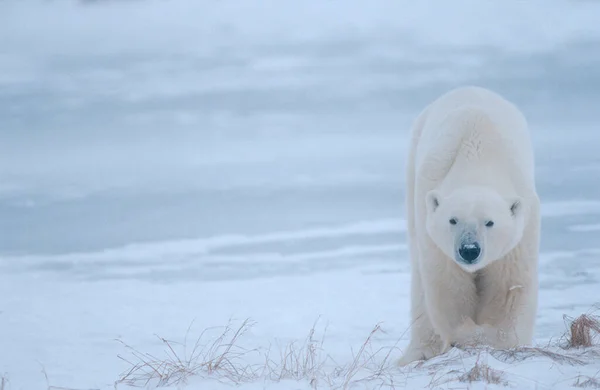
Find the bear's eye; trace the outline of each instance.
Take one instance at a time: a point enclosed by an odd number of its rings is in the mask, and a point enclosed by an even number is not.
[[[494,222],[492,221],[487,221],[485,225],[486,227],[490,227],[494,226]]]
[[[457,224],[457,220],[455,218],[451,218],[449,221],[449,222],[451,225],[455,225]]]

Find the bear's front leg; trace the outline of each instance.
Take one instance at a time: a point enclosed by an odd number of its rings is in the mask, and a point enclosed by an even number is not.
[[[474,322],[477,304],[477,292],[473,274],[467,273],[445,255],[435,248],[424,250],[422,263],[420,263],[426,309],[434,330],[440,337],[443,344],[442,353],[446,352],[453,343],[459,343],[464,341],[464,329]]]
[[[527,263],[527,259],[513,259],[509,258],[500,260],[492,264],[484,271],[481,283],[481,299],[478,309],[477,322],[483,330],[488,345],[500,349],[507,349],[522,345],[532,344],[537,306],[537,263],[535,259]]]
[[[432,326],[427,313],[418,258],[412,258],[411,265],[412,270],[411,285],[411,340],[401,358],[397,361],[398,365],[403,366],[418,360],[426,360],[439,354],[442,349],[442,343]]]

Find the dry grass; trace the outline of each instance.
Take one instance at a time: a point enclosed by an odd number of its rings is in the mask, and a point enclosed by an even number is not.
[[[349,365],[341,366],[335,363],[328,355],[324,354],[323,345],[324,337],[319,340],[314,340],[315,326],[311,329],[305,342],[300,349],[295,349],[293,342],[286,346],[278,361],[269,360],[267,364],[269,379],[277,381],[284,379],[307,380],[315,390],[319,384],[323,383],[332,388],[346,389],[353,385],[360,383],[373,383],[378,382],[380,387],[394,382],[393,377],[389,375],[388,365],[390,362],[391,348],[380,361],[378,358],[384,350],[383,348],[373,352],[372,347],[373,336],[383,331],[378,323],[371,331],[356,353],[352,352],[353,358]],[[336,368],[328,372],[325,366],[329,360]]]
[[[239,383],[256,379],[258,374],[251,366],[243,362],[241,358],[253,351],[243,349],[237,343],[240,338],[251,326],[250,321],[246,320],[235,330],[228,324],[217,338],[211,342],[203,343],[203,337],[208,329],[202,332],[188,354],[187,342],[188,331],[182,345],[157,336],[164,346],[165,357],[159,358],[147,353],[143,353],[119,340],[130,352],[133,358],[129,360],[120,355],[118,357],[129,364],[130,368],[120,376],[117,383],[123,383],[133,386],[145,386],[154,381],[156,386],[167,386],[185,383],[190,376],[210,376],[219,380],[227,380],[235,383]]]
[[[569,330],[566,335],[566,342],[564,346],[566,348],[587,348],[598,345],[598,338],[600,334],[600,317],[589,312],[582,315],[574,319],[564,315],[564,319],[568,326]],[[599,310],[596,304],[593,311]]]
[[[311,329],[303,344],[297,349],[296,342],[292,341],[284,347],[280,349],[278,361],[273,360],[270,356],[270,349],[265,356],[265,372],[268,378],[275,381],[280,381],[286,379],[293,379],[298,380],[306,378],[315,387],[325,363],[325,358],[322,357],[324,336],[319,340],[315,339],[315,324]]]
[[[490,349],[490,354],[496,359],[505,363],[513,363],[520,362],[537,357],[541,357],[546,358],[558,363],[573,365],[585,365],[587,362],[583,355],[576,355],[557,352],[548,347],[530,347],[525,346],[504,350],[494,350]]]
[[[395,387],[396,378],[394,374],[395,364],[390,358],[393,351],[397,349],[398,339],[393,347],[389,348],[380,348],[376,350],[372,350],[372,343],[373,337],[378,333],[383,331],[378,323],[372,330],[355,355],[352,351],[353,358],[351,363],[347,366],[343,366],[337,369],[341,379],[341,388],[346,389],[359,384],[369,384],[369,388],[381,388],[386,387],[394,389]],[[378,358],[384,353],[382,360]]]
[[[160,358],[147,353],[143,353],[119,340],[130,351],[131,357],[127,359],[119,355],[120,359],[129,364],[129,369],[122,373],[116,384],[122,383],[130,386],[145,387],[151,384],[158,387],[185,384],[190,377],[195,376],[238,384],[267,379],[274,382],[290,379],[298,381],[305,380],[315,389],[322,384],[330,388],[347,389],[357,384],[368,383],[370,388],[394,387],[393,362],[390,357],[394,348],[383,348],[373,351],[372,345],[373,337],[382,330],[379,324],[374,327],[348,365],[344,366],[337,365],[323,350],[324,335],[319,339],[315,338],[316,324],[312,327],[303,343],[299,345],[293,341],[280,348],[277,354],[270,347],[264,354],[257,350],[247,350],[238,345],[241,337],[250,327],[247,319],[235,332],[228,324],[217,339],[208,344],[200,342],[206,331],[202,332],[189,354],[185,354],[186,344],[181,345],[158,337],[165,346],[164,355]],[[254,352],[255,364],[243,362],[241,358],[249,355]],[[325,366],[329,360],[332,364],[330,371]]]
[[[470,383],[475,382],[482,382],[488,384],[494,384],[508,386],[509,382],[505,378],[505,373],[490,366],[486,362],[482,362],[482,355],[487,356],[489,352],[483,349],[472,348],[464,351],[469,355],[476,350],[477,357],[473,365],[465,365],[464,356],[449,356],[434,364],[428,365],[429,373],[431,377],[428,388],[438,388],[442,385],[452,382]],[[448,370],[449,366],[461,364],[461,368]]]
[[[490,366],[487,361],[482,361],[481,357],[491,357],[500,362],[509,364],[522,362],[537,358],[556,363],[582,367],[600,356],[600,349],[590,347],[597,346],[596,337],[600,332],[600,320],[589,312],[568,322],[562,343],[555,343],[544,346],[522,347],[505,350],[498,350],[485,346],[469,346],[435,358],[400,369],[391,358],[400,338],[393,347],[374,349],[374,338],[383,331],[378,323],[370,332],[347,364],[338,364],[324,351],[325,331],[317,338],[316,322],[302,342],[293,341],[264,351],[244,349],[240,341],[253,324],[247,319],[238,328],[233,328],[230,323],[215,337],[204,340],[209,329],[203,331],[191,347],[187,344],[189,328],[183,343],[176,343],[157,336],[164,347],[163,353],[160,357],[141,352],[122,342],[131,354],[128,358],[118,356],[131,367],[122,374],[117,382],[133,386],[168,386],[184,384],[193,376],[237,384],[259,381],[279,382],[284,380],[307,381],[312,388],[349,389],[363,384],[366,388],[404,388],[410,375],[430,377],[429,388],[437,388],[443,384],[453,382],[468,384],[475,382],[506,386],[510,385],[505,373]],[[600,388],[600,380],[594,377],[578,376],[573,387]]]
[[[481,381],[490,384],[499,384],[508,385],[508,382],[504,378],[504,373],[498,370],[492,368],[488,365],[484,363],[475,362],[477,363],[469,370],[463,374],[458,377],[459,382],[468,382],[468,383]]]

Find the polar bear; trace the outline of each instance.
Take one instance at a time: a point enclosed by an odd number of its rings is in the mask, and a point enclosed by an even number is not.
[[[483,343],[495,348],[508,348],[532,343],[538,299],[538,258],[540,235],[540,203],[534,181],[534,158],[528,125],[524,116],[516,106],[495,92],[477,86],[466,86],[449,91],[434,101],[421,112],[413,124],[407,169],[406,197],[409,250],[411,261],[411,341],[398,363],[402,366],[414,361],[427,359],[445,352],[454,345]]]

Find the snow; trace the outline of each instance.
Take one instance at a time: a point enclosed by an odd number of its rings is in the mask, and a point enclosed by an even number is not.
[[[398,343],[399,349],[407,342],[409,283],[410,279],[407,264],[381,264],[342,270],[312,272],[307,275],[291,275],[248,279],[204,281],[178,279],[174,282],[143,281],[141,277],[89,282],[56,276],[28,275],[4,276],[1,284],[3,331],[3,355],[2,368],[16,388],[44,388],[45,379],[40,370],[45,368],[51,385],[75,388],[111,388],[118,375],[130,367],[116,356],[135,360],[117,339],[141,351],[166,359],[163,345],[154,335],[182,343],[189,329],[188,348],[204,329],[224,326],[231,320],[234,329],[247,317],[255,323],[241,339],[241,345],[249,349],[272,347],[275,352],[278,347],[294,340],[300,345],[315,324],[316,338],[324,337],[323,349],[339,364],[348,364],[374,327],[381,322],[383,332],[375,334],[372,350],[391,347]],[[544,257],[541,262],[541,293],[536,342],[543,345],[564,332],[563,314],[576,315],[587,311],[597,298],[592,292],[600,274],[597,253],[593,272],[587,283],[578,283],[578,277],[557,271],[564,259]],[[597,363],[586,366],[561,365],[561,373],[542,374],[541,370],[550,371],[555,363],[548,359],[534,358],[518,364],[503,363],[484,353],[480,356],[496,369],[506,372],[506,380],[531,387],[534,382],[539,388],[550,387],[562,380],[574,379],[581,373],[592,377],[599,368]],[[396,378],[416,387],[433,379],[428,375],[415,375],[415,368],[406,379],[407,373],[398,372]],[[472,367],[478,356],[464,356],[437,373],[441,376],[456,367]],[[188,388],[216,388],[216,381],[192,379]],[[261,364],[259,353],[249,353],[247,363]],[[222,330],[208,331],[203,340],[212,341]],[[557,277],[570,284],[548,286]],[[382,361],[385,351],[376,357]]]
[[[540,302],[535,337],[539,346],[554,342],[566,331],[563,316],[578,317],[597,303],[600,289],[600,184],[594,179],[600,165],[597,102],[600,97],[600,5],[593,2],[388,2],[336,1],[146,1],[82,5],[75,2],[0,2],[0,236],[0,372],[10,389],[113,389],[120,376],[136,358],[124,344],[166,360],[165,344],[155,335],[182,343],[200,337],[211,342],[230,321],[233,328],[250,318],[253,325],[240,337],[239,346],[253,350],[236,363],[259,368],[269,347],[274,352],[295,340],[299,349],[314,325],[316,339],[323,338],[323,366],[315,371],[317,388],[343,387],[346,370],[373,329],[379,324],[363,357],[374,355],[372,366],[359,366],[350,380],[371,376],[390,350],[390,363],[408,343],[410,270],[407,258],[404,211],[404,164],[409,124],[424,105],[447,89],[469,82],[493,88],[519,103],[530,121],[536,154],[536,180],[542,203],[543,224],[540,266]],[[505,388],[482,382],[463,383],[456,379],[482,361],[501,373],[502,380],[517,388],[571,388],[600,372],[598,358],[574,365],[539,356],[512,363],[490,351],[469,352],[456,349],[419,367],[386,369],[384,378],[354,383],[355,388],[372,388],[391,377],[400,388]],[[242,389],[313,389],[307,380],[270,381],[262,377],[238,386]],[[211,376],[190,376],[186,390],[233,388]],[[563,354],[581,353],[548,347]]]

